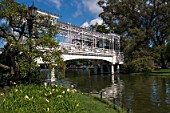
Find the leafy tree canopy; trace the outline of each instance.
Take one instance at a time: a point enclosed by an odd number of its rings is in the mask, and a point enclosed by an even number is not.
[[[57,29],[56,25],[52,25],[50,21],[53,18],[48,15],[42,15],[37,13],[34,19],[32,28],[32,32],[29,32],[29,27],[30,23],[29,18],[29,14],[25,5],[22,5],[18,3],[13,0],[1,0],[0,3],[0,40],[4,40],[2,41],[6,43],[2,49],[2,54],[0,54],[0,73],[5,73],[11,76],[11,80],[17,80],[17,79],[25,76],[28,75],[28,72],[33,72],[37,66],[37,61],[40,60],[45,63],[49,65],[50,68],[53,64],[61,65],[63,62],[61,55],[62,50],[58,50],[59,46],[58,42],[55,41],[55,36],[57,32],[56,27]]]
[[[132,41],[130,45],[128,44],[130,48],[124,47],[125,48],[131,51],[140,51],[140,48],[144,49],[149,52],[150,50],[147,48],[156,48],[154,47],[160,48],[159,52],[160,56],[160,61],[162,64],[162,68],[166,68],[165,50],[165,46],[168,41],[170,37],[170,21],[168,21],[170,17],[170,1],[168,0],[100,0],[98,3],[99,6],[103,8],[103,11],[99,16],[103,19],[107,26],[109,26],[112,31],[114,31],[122,36],[128,39],[123,39],[125,43],[129,41]]]
[[[90,30],[102,33],[109,33],[109,31],[110,33],[109,28],[107,28],[107,27],[103,22],[102,25],[98,25],[97,22],[95,25],[91,25],[89,28]]]

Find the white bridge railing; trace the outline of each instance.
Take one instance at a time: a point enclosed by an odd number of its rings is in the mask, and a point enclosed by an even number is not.
[[[61,45],[60,43],[61,47],[66,49],[68,51],[64,54],[69,54],[82,55],[97,56],[106,56],[115,57],[117,63],[122,62],[124,61],[124,57],[123,52],[117,52],[111,49],[100,48],[94,47],[95,48],[87,47],[83,47],[83,48],[78,46],[74,44],[66,43],[61,43]]]

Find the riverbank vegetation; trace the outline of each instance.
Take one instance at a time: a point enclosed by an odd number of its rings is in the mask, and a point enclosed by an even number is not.
[[[155,69],[160,68],[164,69],[168,68],[170,61],[170,21],[166,21],[170,18],[170,1],[168,0],[160,1],[162,0],[135,0],[137,1],[129,0],[120,0],[122,1],[114,0],[110,1],[106,0],[99,0],[98,4],[103,10],[103,11],[99,16],[104,20],[104,24],[102,25],[98,25],[91,27],[94,30],[101,32],[106,32],[106,28],[108,33],[116,33],[120,35],[121,36],[120,49],[124,54],[124,61],[123,70],[126,74],[127,73],[152,72]],[[107,26],[105,27],[102,26]]]
[[[93,97],[82,94],[75,89],[71,88],[69,89],[64,87],[60,85],[46,86],[46,84],[44,85],[38,85],[32,84],[30,85],[18,85],[14,86],[10,89],[7,89],[7,91],[1,91],[0,94],[0,102],[1,100],[0,107],[0,113],[24,113],[22,112],[29,113],[41,113],[39,112],[46,113],[56,113],[54,112],[61,113],[111,113],[125,113],[122,109],[118,107],[114,107],[109,101],[98,101],[101,99],[96,99]]]

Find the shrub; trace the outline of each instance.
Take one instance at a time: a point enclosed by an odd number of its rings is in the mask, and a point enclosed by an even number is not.
[[[147,72],[151,72],[153,70],[154,66],[153,60],[150,59],[146,57],[141,57],[143,58],[140,58],[133,60],[132,61],[125,64],[124,64],[122,68],[123,68],[123,72],[128,73],[132,73]]]
[[[62,86],[54,85],[55,86],[50,86],[30,85],[18,85],[20,86],[13,87],[8,93],[6,97],[4,95],[3,100],[1,94],[2,103],[0,103],[0,112],[7,113],[48,113],[46,112],[51,113],[75,113],[79,112],[79,104],[74,97],[73,94],[76,91],[73,89],[67,89]]]

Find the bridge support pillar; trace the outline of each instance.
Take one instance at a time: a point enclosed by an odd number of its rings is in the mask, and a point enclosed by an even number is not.
[[[111,69],[112,81],[114,84],[114,64],[112,64],[111,67]]]
[[[117,66],[117,73],[119,73],[119,63]]]
[[[114,83],[114,74],[112,74],[112,83]]]
[[[111,73],[113,76],[114,72],[114,64],[112,64],[111,67]]]

